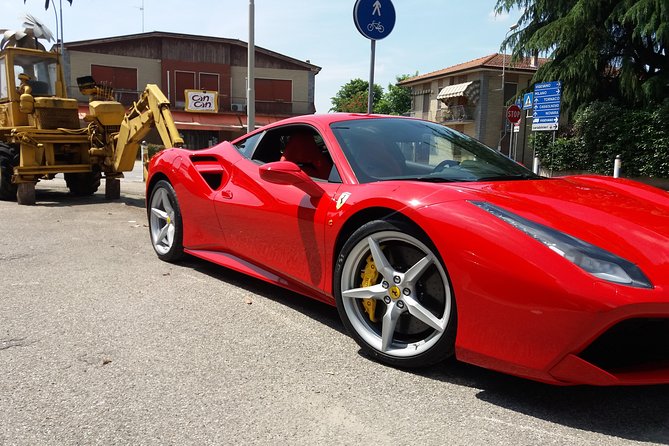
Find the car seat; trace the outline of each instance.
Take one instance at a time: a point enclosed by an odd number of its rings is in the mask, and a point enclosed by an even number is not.
[[[326,154],[315,143],[313,135],[306,133],[295,133],[290,138],[284,150],[281,160],[295,162],[307,175],[321,179],[327,179],[332,169],[332,162]]]

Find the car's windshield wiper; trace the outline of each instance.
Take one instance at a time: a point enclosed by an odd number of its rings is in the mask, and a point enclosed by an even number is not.
[[[531,173],[520,173],[518,174],[514,174],[494,175],[477,178],[475,181],[479,182],[480,181],[508,181],[515,180],[538,179],[543,179],[539,176]]]
[[[414,181],[431,182],[438,183],[455,182],[466,181],[466,180],[447,178],[442,177],[438,176],[418,176],[416,177],[398,177],[393,179],[409,181]]]

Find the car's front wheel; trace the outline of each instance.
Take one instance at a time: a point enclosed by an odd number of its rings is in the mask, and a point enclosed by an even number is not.
[[[336,263],[334,288],[338,311],[345,326],[364,352],[382,362],[401,367],[421,367],[439,362],[453,355],[457,318],[455,303],[447,272],[431,243],[420,233],[409,225],[399,222],[374,221],[364,225],[352,234],[341,250]]]
[[[183,257],[183,231],[181,214],[176,194],[171,184],[165,180],[161,180],[154,187],[150,197],[148,213],[150,234],[153,247],[159,258],[164,261],[173,262],[178,260]]]

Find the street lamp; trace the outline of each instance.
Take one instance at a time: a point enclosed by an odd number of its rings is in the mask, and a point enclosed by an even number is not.
[[[254,41],[255,27],[255,11],[254,0],[249,0],[249,36],[248,40],[247,85],[247,132],[252,132],[255,128],[255,92],[254,88],[255,72],[255,45]]]
[[[518,24],[512,24],[509,28],[505,35],[504,41],[503,54],[503,60],[501,80],[501,89],[500,87],[502,98],[502,133],[500,138],[498,142],[498,151],[501,151],[501,144],[503,140],[507,133],[506,116],[505,91],[505,78],[506,56],[506,41],[510,32],[514,31],[518,26]]]

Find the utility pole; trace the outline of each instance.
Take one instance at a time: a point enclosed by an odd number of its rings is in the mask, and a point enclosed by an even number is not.
[[[254,82],[255,60],[254,29],[254,0],[249,0],[249,24],[248,59],[247,90],[247,132],[252,132],[255,128],[255,99]]]
[[[505,78],[506,56],[506,44],[504,44],[503,51],[503,60],[501,80],[501,89],[500,87],[502,98],[502,132],[499,140],[497,149],[501,152],[501,144],[507,133],[506,111],[505,94]],[[506,41],[509,33],[515,30],[518,26],[517,24],[513,24],[506,33],[504,40]]]

